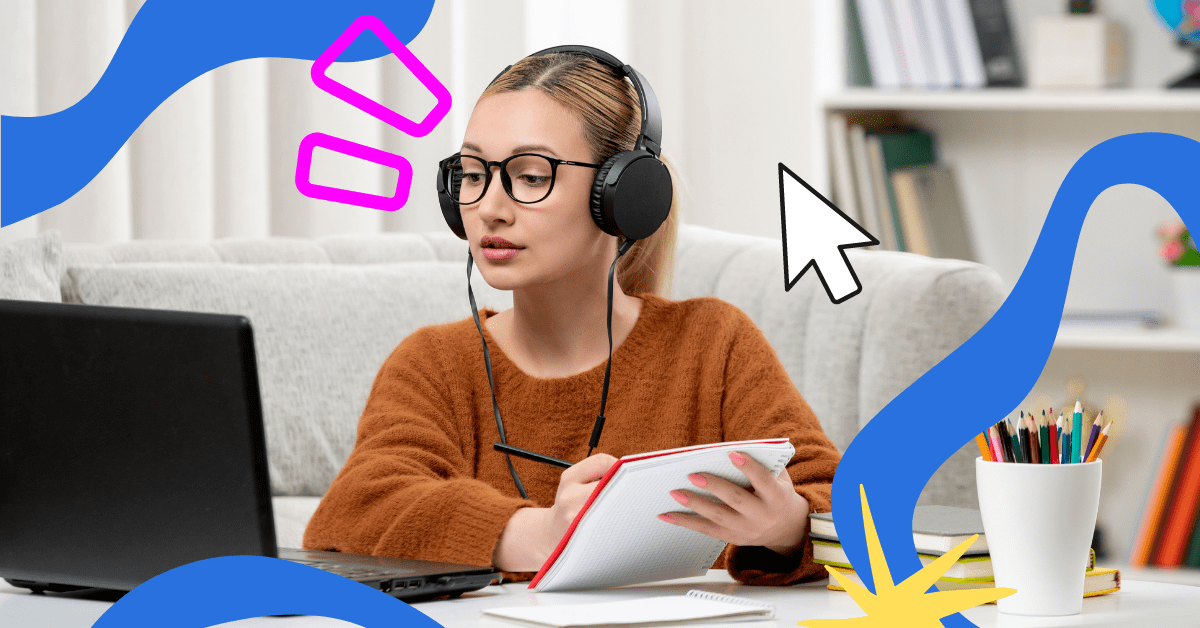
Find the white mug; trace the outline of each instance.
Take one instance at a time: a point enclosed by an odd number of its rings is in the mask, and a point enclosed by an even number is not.
[[[977,486],[981,513],[997,588],[1016,588],[1016,593],[997,601],[998,610],[1003,613],[1022,615],[1051,616],[1079,614],[1082,609],[1082,596],[1090,545],[1097,518],[1101,481],[1102,461],[1070,464],[1039,464],[985,461],[980,456],[976,461]]]

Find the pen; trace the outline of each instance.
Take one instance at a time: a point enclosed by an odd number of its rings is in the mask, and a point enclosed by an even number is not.
[[[501,443],[494,443],[494,450],[514,455],[535,461],[565,469],[571,467],[574,463],[519,448]]]

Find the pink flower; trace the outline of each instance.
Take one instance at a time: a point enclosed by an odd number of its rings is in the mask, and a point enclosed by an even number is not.
[[[1169,222],[1161,224],[1158,231],[1159,236],[1166,240],[1178,240],[1185,230],[1184,224],[1181,222]]]
[[[1182,244],[1176,241],[1165,243],[1161,251],[1162,256],[1166,261],[1174,263],[1181,258],[1184,252],[1184,248]]]

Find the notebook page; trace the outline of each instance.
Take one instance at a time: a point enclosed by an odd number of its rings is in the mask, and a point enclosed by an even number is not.
[[[687,474],[699,472],[709,473],[747,487],[746,477],[728,460],[728,451],[741,451],[763,464],[775,474],[782,470],[795,451],[789,442],[775,444],[732,443],[720,447],[623,463],[583,516],[563,551],[534,589],[542,591],[600,588],[702,575],[716,560],[726,545],[723,541],[658,520],[656,515],[676,511],[691,511],[670,497],[669,490],[687,489],[712,498],[710,493],[691,484]]]
[[[723,618],[770,618],[773,614],[773,607],[766,605],[752,605],[694,596],[690,592],[688,596],[669,596],[610,602],[554,606],[512,607],[481,610],[486,614],[558,628],[567,628],[579,626],[611,626],[670,623]]]

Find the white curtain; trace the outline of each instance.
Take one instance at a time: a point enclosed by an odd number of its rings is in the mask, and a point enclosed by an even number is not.
[[[688,192],[683,220],[734,231],[779,237],[775,163],[782,160],[795,169],[808,166],[809,104],[807,3],[770,2],[751,10],[715,0],[701,2],[621,0],[437,0],[427,25],[408,46],[457,98],[450,114],[430,136],[413,139],[317,88],[309,78],[310,60],[258,59],[230,63],[188,83],[155,110],[93,181],[63,204],[0,231],[0,241],[9,241],[54,228],[70,242],[116,242],[142,238],[205,240],[223,237],[318,236],[332,233],[435,230],[444,228],[432,182],[437,160],[457,150],[476,97],[502,67],[536,50],[565,43],[593,44],[632,64],[651,80],[664,109],[664,151],[681,169]],[[65,109],[86,94],[104,71],[142,0],[0,0],[0,114],[43,115]],[[293,179],[299,140],[318,131],[402,155],[414,166],[414,180],[408,204],[393,213],[306,198],[296,190]],[[416,120],[432,108],[433,99],[392,54],[378,60],[335,64],[329,71],[336,80]],[[319,149],[314,156],[311,180],[317,183],[390,196],[396,171]]]

